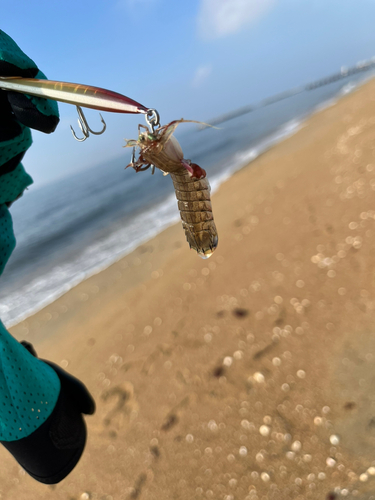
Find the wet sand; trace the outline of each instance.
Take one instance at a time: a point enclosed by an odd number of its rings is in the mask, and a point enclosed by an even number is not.
[[[211,259],[204,261],[188,250],[180,224],[173,226],[108,269],[88,279],[36,315],[11,329],[16,338],[33,342],[40,357],[53,360],[84,381],[97,401],[97,413],[87,419],[89,437],[85,454],[74,471],[59,485],[52,487],[39,484],[25,474],[4,449],[1,453],[1,498],[34,499],[166,500],[179,499],[267,500],[357,498],[375,500],[375,81],[371,81],[333,106],[311,117],[299,132],[267,152],[227,181],[212,198],[220,245]]]

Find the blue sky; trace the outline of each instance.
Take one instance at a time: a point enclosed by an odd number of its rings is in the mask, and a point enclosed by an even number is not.
[[[1,26],[51,79],[91,84],[117,91],[159,111],[163,124],[178,118],[205,120],[295,86],[314,80],[375,55],[375,0],[93,0],[65,0],[61,2],[42,0],[35,2],[2,0]],[[124,166],[129,160],[129,150],[123,150],[124,138],[136,138],[138,122],[144,123],[143,116],[104,114],[108,129],[102,136],[91,137],[84,143],[74,142],[69,127],[70,123],[77,129],[75,107],[60,103],[61,122],[56,132],[49,136],[34,131],[34,144],[25,157],[24,165],[34,178],[37,186],[79,170],[108,161],[124,154]],[[86,114],[93,130],[102,128],[96,111],[88,110]]]

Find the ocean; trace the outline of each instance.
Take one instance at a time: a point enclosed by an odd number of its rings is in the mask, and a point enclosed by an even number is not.
[[[104,166],[96,166],[54,183],[31,189],[11,207],[17,242],[17,246],[1,278],[0,301],[0,317],[8,328],[34,313],[88,277],[104,269],[130,252],[138,246],[180,219],[171,179],[158,171],[152,176],[149,171],[136,174],[132,168],[124,171],[124,167],[130,160],[130,150],[121,150],[122,156]],[[191,130],[184,132],[182,124],[177,130],[176,135],[183,149],[185,158],[189,158],[206,170],[213,191],[236,171],[253,160],[272,146],[295,133],[312,113],[333,104],[343,95],[351,91],[374,75],[359,74],[310,91],[306,91],[269,105],[221,124],[219,129]]]

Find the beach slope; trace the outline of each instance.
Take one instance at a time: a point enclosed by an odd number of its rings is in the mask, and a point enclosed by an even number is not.
[[[106,270],[86,280],[58,300],[11,330],[17,339],[33,342],[40,357],[52,360],[83,380],[97,401],[97,414],[87,419],[89,435],[86,451],[76,469],[60,484],[52,488],[40,485],[24,474],[5,450],[1,450],[1,498],[38,499],[226,499],[334,499],[340,490],[348,499],[357,493],[367,500],[375,490],[375,411],[374,407],[375,351],[375,84],[372,80],[332,106],[312,116],[295,135],[274,147],[222,184],[212,199],[220,246],[210,260],[202,260],[187,246],[180,223],[171,227]]]

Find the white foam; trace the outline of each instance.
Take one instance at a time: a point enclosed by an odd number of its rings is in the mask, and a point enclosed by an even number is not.
[[[175,196],[171,195],[166,200],[147,212],[140,214],[106,238],[95,242],[84,250],[71,261],[62,265],[54,267],[51,271],[19,288],[15,292],[7,294],[2,301],[0,312],[3,323],[9,328],[51,303],[82,281],[108,267],[112,264],[131,252],[136,248],[179,220],[179,216]]]

